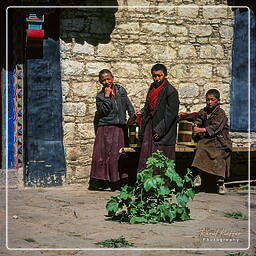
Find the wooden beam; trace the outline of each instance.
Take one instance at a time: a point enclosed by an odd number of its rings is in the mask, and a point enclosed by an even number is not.
[[[190,152],[194,152],[196,149],[196,147],[184,146],[180,145],[176,145],[175,150],[177,152],[185,152],[183,153]],[[246,152],[250,151],[251,152],[256,151],[256,147],[249,147],[251,148],[245,147],[233,147],[232,152]],[[120,153],[131,152],[137,152],[140,148],[122,147],[119,151]]]
[[[224,183],[225,185],[232,184],[236,184],[245,183],[249,183],[256,182],[256,180],[242,180],[238,181],[226,182]]]

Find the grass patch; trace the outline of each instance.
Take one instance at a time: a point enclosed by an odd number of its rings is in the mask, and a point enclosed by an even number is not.
[[[24,240],[31,243],[32,242],[37,242],[32,238],[26,238],[22,239]]]
[[[109,239],[99,242],[96,243],[96,245],[100,245],[101,247],[114,248],[129,247],[133,246],[133,243],[128,242],[123,236],[121,236],[115,239]]]
[[[235,211],[237,212],[224,212],[224,217],[231,218],[239,219],[244,220],[248,220],[248,217],[247,216],[242,214],[240,211]]]
[[[251,254],[240,252],[238,253],[229,253],[224,256],[256,256],[256,254],[255,253]]]

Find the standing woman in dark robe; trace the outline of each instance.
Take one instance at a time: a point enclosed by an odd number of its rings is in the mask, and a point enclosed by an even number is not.
[[[136,111],[136,115],[142,114],[143,119],[140,133],[143,138],[139,162],[138,171],[139,171],[145,168],[147,159],[152,153],[158,150],[163,151],[163,154],[170,159],[175,160],[175,147],[177,132],[177,125],[179,105],[178,91],[167,81],[167,68],[162,64],[155,64],[151,69],[151,74],[154,82],[151,85],[147,94],[146,101],[143,109]]]
[[[125,89],[121,85],[113,83],[114,78],[110,70],[104,69],[99,72],[99,80],[103,87],[96,97],[96,103],[97,111],[99,116],[96,131],[96,136],[93,151],[89,188],[91,190],[107,190],[111,189],[114,190],[120,186],[122,181],[129,177],[128,175],[120,163],[120,159],[121,153],[119,153],[120,148],[124,147],[124,130],[126,123],[126,110],[131,118],[134,114],[134,109],[128,97]]]

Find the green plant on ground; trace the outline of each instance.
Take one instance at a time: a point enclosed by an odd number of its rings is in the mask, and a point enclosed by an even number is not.
[[[182,178],[175,170],[175,162],[165,157],[161,151],[156,151],[147,159],[146,168],[137,174],[137,180],[134,187],[126,185],[121,190],[118,196],[113,197],[107,202],[106,207],[109,216],[112,220],[116,220],[122,222],[127,222],[131,224],[140,223],[144,224],[149,223],[165,222],[170,223],[176,220],[184,221],[189,219],[190,210],[187,206],[188,202],[193,199],[195,194],[193,178],[191,170],[187,169],[186,175]]]
[[[224,217],[239,219],[246,220],[248,219],[247,216],[243,215],[240,211],[235,211],[237,212],[224,212]]]
[[[113,248],[128,247],[133,246],[133,243],[128,242],[123,236],[121,236],[115,239],[109,239],[99,242],[95,243],[103,247]]]
[[[246,253],[242,252],[238,252],[240,253],[229,253],[224,256],[256,256],[256,254],[255,253],[251,254]]]
[[[32,238],[24,238],[23,240],[27,241],[28,242],[37,242]]]

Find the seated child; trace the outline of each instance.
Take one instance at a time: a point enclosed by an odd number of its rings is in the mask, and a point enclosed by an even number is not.
[[[218,185],[218,190],[219,194],[225,194],[226,190],[224,184],[224,179],[229,176],[230,162],[232,147],[232,143],[229,134],[228,118],[227,117],[224,110],[220,106],[220,94],[218,90],[214,89],[209,89],[206,94],[206,106],[197,113],[197,117],[202,120],[202,127],[194,127],[194,134],[200,134],[194,158],[192,165],[198,174],[195,179],[195,186],[201,186],[201,177],[203,182],[208,183],[208,187],[211,180],[203,180],[209,178],[214,179],[215,186]],[[181,117],[185,113],[180,113]]]

